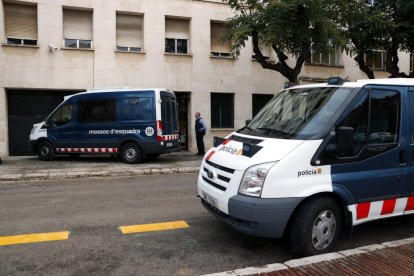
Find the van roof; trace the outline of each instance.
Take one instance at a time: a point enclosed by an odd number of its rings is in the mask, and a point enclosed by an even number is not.
[[[355,82],[345,82],[341,85],[330,85],[327,83],[321,83],[309,84],[294,86],[293,86],[288,89],[306,88],[317,87],[326,87],[330,86],[343,87],[362,87],[366,85],[372,84],[379,85],[388,85],[409,86],[414,86],[414,79],[412,78],[385,78],[383,79],[366,79],[358,80]]]
[[[81,92],[70,95],[64,97],[64,100],[66,100],[72,97],[72,96],[84,94],[96,93],[100,93],[115,92],[113,93],[120,92],[128,92],[149,91],[153,90],[154,91],[164,91],[168,92],[173,93],[172,91],[164,88],[150,88],[132,87],[116,87],[112,88],[95,88],[89,89],[85,92]]]

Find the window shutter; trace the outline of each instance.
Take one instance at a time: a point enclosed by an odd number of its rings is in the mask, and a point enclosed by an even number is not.
[[[37,6],[33,5],[16,4],[8,3],[4,3],[5,25],[5,29],[6,37],[11,38],[15,38],[37,40],[38,33],[37,32]]]
[[[189,39],[189,22],[188,20],[178,19],[166,18],[165,29],[165,34],[166,38],[183,39]]]
[[[225,27],[222,23],[213,23],[212,21],[211,26],[211,52],[230,53],[231,51],[231,41],[229,40],[222,42],[221,40],[223,36],[227,33],[228,29],[229,28]]]
[[[116,42],[117,46],[132,47],[137,47],[142,48],[143,44],[142,42],[143,30],[143,17],[136,15],[116,14]]]
[[[93,13],[90,11],[85,11],[65,9],[63,11],[63,35],[65,39],[76,39],[89,40],[93,40],[93,22],[92,24]]]

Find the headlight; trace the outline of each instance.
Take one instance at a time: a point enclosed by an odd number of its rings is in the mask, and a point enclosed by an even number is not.
[[[260,197],[265,179],[267,174],[271,167],[278,162],[268,162],[270,163],[265,163],[253,166],[247,169],[242,179],[239,190],[239,193],[250,196],[256,197]]]

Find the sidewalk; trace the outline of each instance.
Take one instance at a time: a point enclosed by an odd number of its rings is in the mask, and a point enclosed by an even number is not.
[[[271,264],[259,267],[253,267],[231,271],[206,275],[204,276],[222,276],[245,275],[276,276],[287,275],[291,276],[300,275],[341,275],[345,276],[352,275],[388,275],[392,276],[399,275],[414,275],[414,238],[407,239],[362,247],[354,249],[293,260],[282,263]]]
[[[67,156],[57,156],[55,160],[51,161],[40,161],[36,156],[14,157],[2,157],[2,163],[0,166],[0,182],[13,181],[53,180],[73,179],[91,177],[128,177],[140,175],[168,174],[181,173],[198,173],[202,158],[190,152],[178,152],[162,155],[154,161],[149,161],[143,160],[143,163],[129,165],[122,162],[122,160],[116,160],[112,159],[108,156],[91,156],[85,155],[78,158],[71,158]]]

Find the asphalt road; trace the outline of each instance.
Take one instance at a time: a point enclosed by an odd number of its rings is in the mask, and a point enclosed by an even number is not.
[[[294,258],[283,239],[262,239],[247,236],[234,231],[211,216],[201,205],[196,195],[196,174],[172,175],[148,176],[131,179],[94,179],[70,181],[0,184],[0,237],[25,234],[69,231],[71,236],[66,240],[0,246],[0,275],[18,274],[77,275],[93,274],[106,275],[197,275],[218,272],[251,266],[282,262]],[[356,227],[353,236],[349,239],[342,239],[337,249],[341,250],[414,236],[414,223],[413,216],[409,216],[374,222]],[[184,221],[188,223],[188,228],[130,234],[122,234],[118,227],[132,225],[167,222]]]

